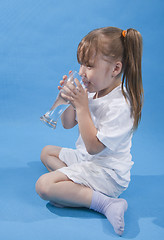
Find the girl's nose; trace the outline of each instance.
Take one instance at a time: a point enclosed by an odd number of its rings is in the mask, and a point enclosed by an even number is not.
[[[80,67],[79,74],[81,76],[86,76],[85,66],[81,65]]]

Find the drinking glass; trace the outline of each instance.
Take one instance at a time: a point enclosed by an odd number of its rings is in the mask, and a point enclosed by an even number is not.
[[[62,89],[61,89],[58,94],[54,103],[49,111],[44,114],[44,115],[40,117],[40,120],[48,126],[54,129],[55,129],[58,121],[64,111],[69,107],[70,103],[70,102],[63,98],[62,99],[61,93],[65,91]],[[69,75],[67,79],[65,81],[64,85],[69,81],[76,86],[74,79],[76,79],[77,78],[82,85],[84,87],[82,79],[83,79],[76,71],[72,71]]]

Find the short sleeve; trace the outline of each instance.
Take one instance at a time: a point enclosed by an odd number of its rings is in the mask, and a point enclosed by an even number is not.
[[[124,106],[116,106],[112,107],[109,109],[102,112],[102,116],[103,116],[100,120],[98,127],[97,137],[104,145],[110,149],[110,150],[115,151],[124,140],[125,139],[127,140],[131,135],[133,124],[133,118],[131,118],[130,113],[130,109],[128,105],[126,106],[122,105]]]

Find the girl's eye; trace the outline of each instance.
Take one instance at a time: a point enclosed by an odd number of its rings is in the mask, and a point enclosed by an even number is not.
[[[87,66],[87,69],[90,70],[94,67],[91,66]]]
[[[94,67],[93,66],[87,65],[82,65],[81,63],[80,67],[82,68],[83,66],[89,70],[90,70]]]

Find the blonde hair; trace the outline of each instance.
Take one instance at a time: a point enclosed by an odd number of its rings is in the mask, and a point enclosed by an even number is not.
[[[97,55],[99,54],[103,57],[108,61],[122,61],[122,70],[120,74],[122,74],[122,92],[125,98],[129,97],[131,105],[131,112],[134,118],[134,129],[136,129],[141,119],[141,113],[143,102],[143,96],[144,94],[142,82],[141,64],[142,56],[142,37],[140,33],[134,29],[131,28],[124,31],[118,28],[112,27],[107,27],[98,29],[92,31],[85,36],[79,44],[77,52],[77,58],[79,63],[88,66],[93,66]],[[124,84],[129,95],[127,96],[124,90]]]

